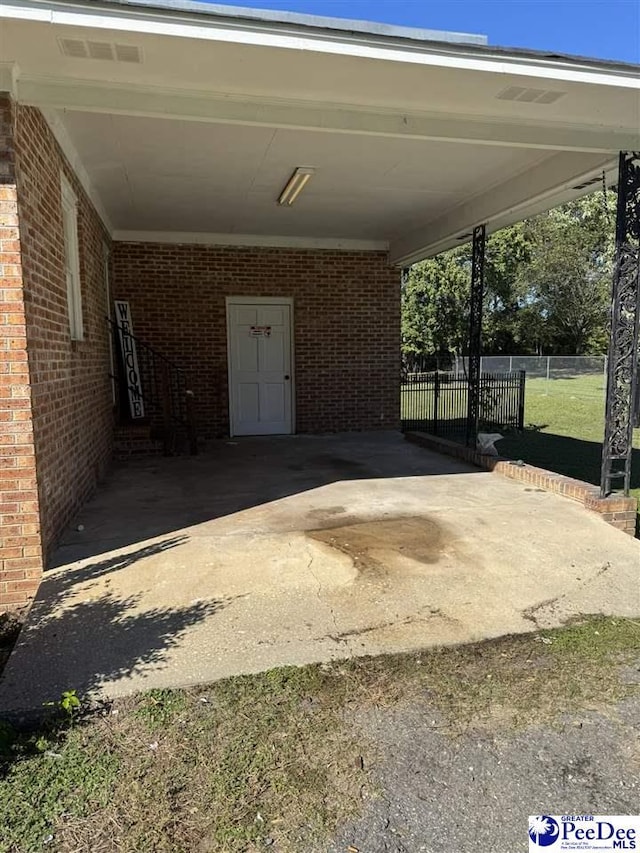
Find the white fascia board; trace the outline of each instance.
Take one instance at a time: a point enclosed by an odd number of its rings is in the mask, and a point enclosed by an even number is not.
[[[568,153],[544,162],[515,178],[469,200],[408,235],[391,240],[390,251],[390,262],[398,266],[407,266],[468,242],[471,233],[476,225],[485,224],[489,234],[599,189],[596,183],[578,190],[574,188],[594,178],[600,178],[604,171],[607,187],[617,183],[617,160],[606,159],[595,167],[580,171],[580,164],[577,157],[572,176],[550,185],[553,176],[568,172],[567,163]],[[531,187],[544,187],[544,189],[527,197]],[[461,235],[469,235],[468,240],[460,240]]]
[[[71,169],[74,173],[82,186],[102,221],[107,232],[112,236],[113,226],[100,197],[95,189],[78,153],[63,123],[54,110],[41,108],[41,112],[51,131],[66,158]]]
[[[60,78],[29,77],[20,75],[16,83],[19,102],[40,107],[148,117],[320,131],[516,147],[592,152],[612,152],[622,150],[635,150],[640,147],[640,128],[617,127],[613,128],[591,125],[559,126],[550,122],[529,123],[470,116],[373,110],[354,105],[340,105],[288,99],[242,97],[215,93],[199,93],[144,86],[135,86]]]
[[[467,45],[464,50],[448,44],[416,44],[409,47],[404,40],[363,35],[326,32],[311,34],[300,28],[277,26],[264,22],[240,22],[236,19],[203,21],[175,12],[171,13],[124,8],[116,14],[112,10],[95,11],[89,4],[85,7],[78,5],[72,11],[53,2],[47,7],[33,6],[28,0],[0,3],[0,17],[49,22],[57,25],[111,30],[233,43],[364,58],[369,59],[502,74],[512,74],[540,79],[640,89],[640,80],[637,73],[623,71],[617,68],[607,69],[573,61],[496,54],[476,53]]]
[[[303,237],[275,235],[259,235],[231,233],[184,232],[162,231],[116,230],[111,237],[117,242],[180,244],[195,244],[217,246],[258,247],[289,248],[297,249],[354,251],[361,252],[387,252],[390,244],[385,241],[352,239]]]

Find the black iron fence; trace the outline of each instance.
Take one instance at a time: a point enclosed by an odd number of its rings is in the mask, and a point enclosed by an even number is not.
[[[453,439],[464,439],[467,425],[468,381],[466,374],[438,372],[411,372],[404,370],[401,379],[401,428],[406,431],[417,430]],[[486,431],[524,429],[525,371],[502,373],[480,373],[480,431]]]

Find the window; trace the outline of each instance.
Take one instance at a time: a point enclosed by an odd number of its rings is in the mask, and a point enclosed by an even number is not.
[[[83,340],[83,326],[79,264],[78,219],[77,199],[67,179],[61,174],[61,191],[65,257],[65,267],[70,333],[72,340]]]

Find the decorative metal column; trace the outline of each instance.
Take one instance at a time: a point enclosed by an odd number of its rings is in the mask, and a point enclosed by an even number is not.
[[[613,490],[615,482],[621,481],[625,496],[629,493],[631,473],[633,418],[633,409],[638,378],[638,362],[640,311],[640,152],[620,152],[616,229],[616,249],[612,293],[611,337],[609,347],[605,424],[601,476],[601,496],[605,497]]]
[[[481,357],[482,335],[482,322],[484,287],[484,274],[486,235],[486,225],[482,224],[474,228],[473,233],[472,267],[471,280],[470,305],[469,342],[468,373],[468,395],[466,441],[467,445],[475,445],[478,431],[480,408]]]

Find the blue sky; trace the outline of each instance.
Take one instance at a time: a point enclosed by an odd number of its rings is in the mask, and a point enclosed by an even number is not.
[[[296,11],[305,13],[379,21],[393,24],[488,34],[490,44],[513,47],[522,47],[640,63],[640,0],[363,0],[240,0],[225,0],[230,5]]]

